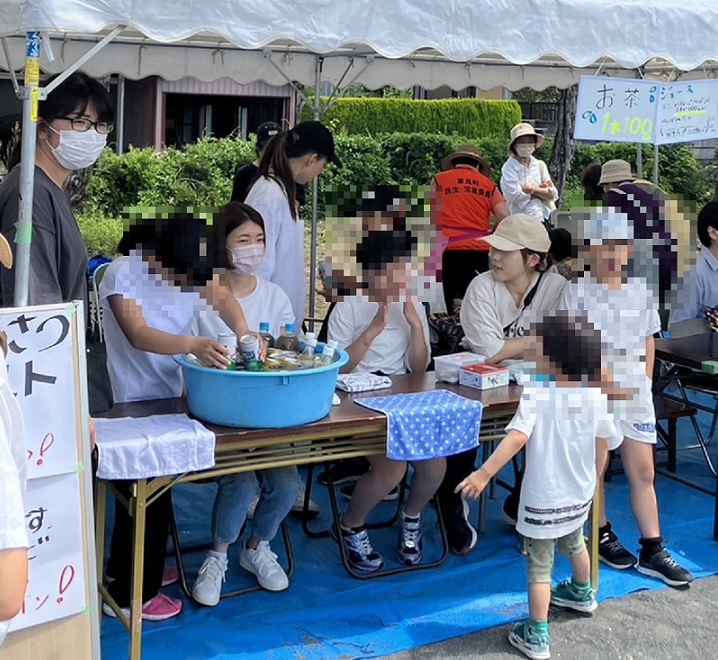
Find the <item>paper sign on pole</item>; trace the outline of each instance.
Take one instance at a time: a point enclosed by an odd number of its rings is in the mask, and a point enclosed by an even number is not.
[[[582,76],[580,81],[574,137],[579,140],[643,143],[658,145],[705,140],[718,137],[718,79],[670,83],[654,81],[596,76]]]
[[[669,83],[661,86],[658,113],[656,143],[660,145],[682,142],[706,140],[718,137],[718,80],[704,80],[700,81]]]
[[[659,87],[658,82],[600,76],[582,76],[580,80],[574,137],[579,140],[642,143],[653,143],[656,113],[658,103]]]

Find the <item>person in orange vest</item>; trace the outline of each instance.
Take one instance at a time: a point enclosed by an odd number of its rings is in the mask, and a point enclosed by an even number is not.
[[[488,270],[489,245],[481,239],[491,233],[491,214],[495,216],[497,224],[509,214],[508,206],[497,186],[490,178],[491,169],[478,148],[472,145],[463,145],[442,161],[442,172],[434,176],[431,193],[431,218],[437,232],[438,250],[443,246],[443,252],[441,256],[443,289],[447,312],[454,313],[454,301],[462,299],[471,280],[477,275]]]

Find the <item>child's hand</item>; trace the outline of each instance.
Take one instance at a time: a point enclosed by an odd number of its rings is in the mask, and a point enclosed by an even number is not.
[[[389,305],[386,303],[380,303],[377,312],[370,325],[367,331],[369,333],[372,340],[379,336],[384,329],[386,325],[388,318]]]
[[[193,337],[192,339],[190,352],[196,356],[203,364],[225,370],[230,363],[229,352],[226,347],[211,339],[203,337]]]
[[[485,489],[487,486],[489,481],[481,472],[480,470],[475,471],[460,483],[455,489],[455,493],[459,493],[468,498],[473,499],[477,499]]]

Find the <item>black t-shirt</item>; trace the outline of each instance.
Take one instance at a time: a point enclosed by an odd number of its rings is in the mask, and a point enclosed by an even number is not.
[[[231,200],[244,203],[248,195],[252,184],[258,172],[258,167],[253,163],[249,163],[237,169],[235,174]]]

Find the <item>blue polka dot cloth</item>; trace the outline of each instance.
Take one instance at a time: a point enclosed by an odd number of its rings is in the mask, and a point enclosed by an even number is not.
[[[467,399],[446,390],[424,392],[355,399],[355,403],[386,414],[388,419],[387,457],[396,460],[422,460],[453,455],[478,446],[483,407],[480,402]]]

